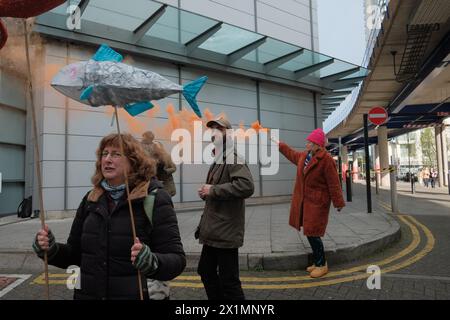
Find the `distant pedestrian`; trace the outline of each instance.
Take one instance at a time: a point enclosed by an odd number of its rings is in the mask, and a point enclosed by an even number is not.
[[[437,177],[438,179],[438,173],[436,169],[434,167],[431,172],[431,187],[434,188],[435,188]]]
[[[176,189],[173,177],[173,175],[176,170],[176,166],[173,162],[170,154],[166,151],[161,143],[154,141],[155,136],[152,131],[148,131],[143,133],[142,145],[144,149],[156,162],[157,170],[156,175],[158,179],[162,182],[164,188],[172,198],[176,193]]]
[[[345,205],[335,162],[331,156],[324,147],[326,138],[322,129],[315,129],[307,138],[306,151],[300,152],[293,149],[283,142],[273,141],[279,144],[279,150],[290,161],[297,166],[297,175],[292,198],[290,213],[289,224],[297,230],[300,230],[303,226],[303,232],[310,244],[313,251],[313,255],[314,263],[307,270],[312,278],[318,278],[328,274],[328,268],[323,243],[321,239],[324,235],[326,230],[331,202],[339,212]]]
[[[419,170],[418,173],[418,183],[420,184],[424,183],[423,180],[423,168]]]
[[[427,188],[429,187],[430,177],[430,172],[428,168],[426,167],[425,166],[423,173],[424,186]]]

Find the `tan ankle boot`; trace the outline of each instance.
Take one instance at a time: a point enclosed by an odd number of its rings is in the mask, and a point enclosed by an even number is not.
[[[325,266],[321,267],[315,267],[310,274],[311,277],[314,278],[318,278],[322,277],[328,273],[328,268],[327,263]]]
[[[311,273],[316,267],[314,264],[312,265],[308,267],[307,267],[306,271],[309,273]]]

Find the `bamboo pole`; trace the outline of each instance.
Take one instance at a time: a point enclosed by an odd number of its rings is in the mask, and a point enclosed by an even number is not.
[[[36,112],[35,108],[33,91],[31,66],[29,50],[29,41],[28,36],[27,23],[26,19],[23,19],[24,32],[25,38],[26,54],[28,77],[28,87],[30,98],[31,107],[32,115],[33,131],[34,145],[35,152],[34,161],[36,168],[38,183],[38,195],[39,199],[40,211],[41,228],[45,230],[45,214],[43,202],[42,183],[42,179],[40,161],[39,137],[38,133]],[[48,301],[50,299],[49,292],[48,264],[47,250],[44,253],[44,269],[45,279],[46,295]]]
[[[129,208],[131,224],[133,237],[133,243],[136,238],[136,232],[134,219],[134,215],[131,203],[130,197],[130,193],[128,179],[128,173],[126,169],[125,172],[125,181],[127,197],[128,204]],[[119,142],[122,155],[125,156],[123,141],[121,134],[119,122],[118,107],[114,105],[116,124],[119,137]],[[142,282],[140,272],[138,269],[138,283],[139,287],[140,299],[143,300],[143,295]]]

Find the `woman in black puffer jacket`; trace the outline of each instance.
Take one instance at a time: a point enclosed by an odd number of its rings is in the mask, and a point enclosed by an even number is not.
[[[49,264],[62,268],[75,265],[80,267],[80,288],[75,290],[74,299],[140,299],[137,273],[139,269],[141,274],[144,298],[148,299],[147,278],[165,281],[170,280],[182,273],[186,264],[185,255],[179,233],[178,223],[171,198],[162,188],[162,184],[154,178],[155,172],[155,163],[147,156],[137,140],[127,133],[122,135],[126,157],[121,154],[119,146],[119,135],[113,134],[103,138],[97,151],[96,171],[92,179],[94,187],[83,199],[78,209],[66,244],[57,243],[47,226],[37,234],[33,247],[38,256],[42,258],[47,250]],[[137,239],[132,238],[131,223],[124,182],[127,168],[130,188],[130,198],[134,213]],[[148,217],[144,207],[144,199],[157,188],[152,217]]]

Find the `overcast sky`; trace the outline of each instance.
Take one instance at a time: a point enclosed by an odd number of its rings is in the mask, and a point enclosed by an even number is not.
[[[319,41],[319,52],[354,64],[361,65],[363,59],[365,48],[365,36],[364,13],[363,0],[318,0]]]

